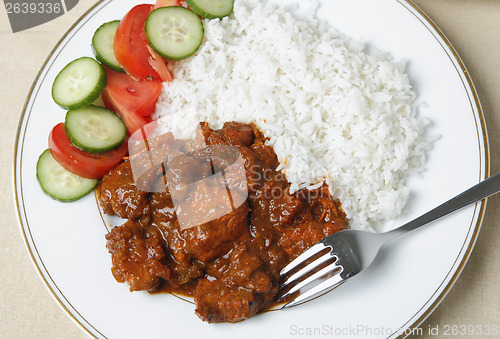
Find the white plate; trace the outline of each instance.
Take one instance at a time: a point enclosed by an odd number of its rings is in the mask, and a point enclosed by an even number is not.
[[[38,157],[47,146],[47,137],[52,127],[63,120],[65,112],[52,101],[50,91],[53,79],[63,66],[77,57],[92,56],[90,41],[95,29],[104,22],[120,18],[137,2],[130,0],[108,0],[99,3],[87,12],[69,31],[55,48],[37,76],[29,93],[19,126],[15,158],[15,188],[21,226],[29,251],[47,286],[68,314],[89,333],[97,337],[121,338],[192,337],[198,336],[222,338],[245,337],[292,337],[302,334],[338,335],[358,337],[396,337],[408,333],[428,316],[445,296],[462,270],[477,238],[486,203],[478,203],[391,243],[369,269],[336,290],[314,301],[289,310],[268,312],[238,324],[205,324],[195,316],[193,305],[170,295],[149,295],[145,293],[129,293],[127,285],[115,283],[110,271],[110,257],[105,247],[105,230],[93,194],[75,203],[64,204],[51,200],[41,190],[35,176],[35,165]],[[434,24],[409,1],[387,0],[323,0],[320,15],[352,38],[365,40],[369,45],[391,52],[396,59],[407,59],[410,78],[419,95],[419,99],[429,106],[422,112],[433,121],[432,133],[441,135],[430,154],[423,178],[413,178],[410,183],[411,197],[405,213],[398,222],[417,216],[483,179],[489,175],[489,155],[485,124],[477,95],[463,64],[450,44]]]

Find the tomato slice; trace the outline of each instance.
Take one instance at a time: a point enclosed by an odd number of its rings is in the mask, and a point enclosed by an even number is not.
[[[58,123],[52,130],[49,135],[49,148],[52,155],[59,164],[69,171],[80,176],[91,179],[98,179],[103,177],[105,173],[119,164],[128,151],[128,142],[124,141],[118,148],[102,153],[92,153],[83,151],[72,144],[66,134],[65,130],[64,123]]]
[[[129,74],[136,79],[157,78],[160,76],[149,63],[149,59],[151,55],[147,47],[149,45],[144,30],[146,20],[154,5],[148,4],[142,4],[134,7],[122,18],[116,32],[113,42],[113,49],[115,57],[118,62],[125,70]]]
[[[152,120],[148,117],[139,115],[134,112],[127,109],[111,94],[109,90],[105,89],[101,96],[105,106],[109,109],[113,111],[122,119],[126,126],[129,135],[133,134],[137,130],[149,123]]]
[[[160,7],[175,6],[182,6],[182,5],[184,2],[184,0],[156,0],[155,6],[154,7],[155,9]]]
[[[159,77],[162,82],[171,81],[173,80],[173,76],[168,67],[164,58],[163,58],[158,54],[148,45],[147,47],[149,52],[150,52],[150,56],[148,59],[148,61],[152,68],[158,73]]]
[[[135,80],[126,74],[116,72],[106,69],[107,75],[107,85],[102,94],[102,98],[105,106],[113,111],[121,117],[127,127],[129,135],[152,120],[149,116],[154,112],[157,101],[162,88],[162,83],[160,79],[142,80]]]

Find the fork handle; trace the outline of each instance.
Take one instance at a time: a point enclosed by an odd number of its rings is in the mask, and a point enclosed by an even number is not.
[[[500,172],[484,180],[451,199],[428,212],[396,229],[385,233],[388,237],[393,238],[420,227],[453,212],[473,203],[481,200],[500,191]]]

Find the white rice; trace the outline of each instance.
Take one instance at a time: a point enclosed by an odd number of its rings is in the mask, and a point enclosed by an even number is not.
[[[236,0],[233,14],[221,20],[204,20],[205,39],[197,53],[188,59],[170,64],[175,80],[165,84],[157,106],[155,115],[164,131],[172,131],[179,138],[191,137],[200,121],[206,121],[214,128],[220,128],[227,121],[254,122],[268,138],[280,161],[280,168],[291,182],[293,190],[316,187],[326,180],[333,195],[339,198],[350,222],[351,229],[368,229],[370,225],[392,219],[399,215],[409,196],[407,177],[423,169],[425,152],[429,145],[423,135],[428,122],[417,114],[415,102],[416,95],[411,86],[402,63],[395,63],[389,55],[378,52],[366,53],[363,43],[349,39],[333,29],[328,23],[317,20],[312,15],[304,16],[287,8],[265,4],[258,0]]]

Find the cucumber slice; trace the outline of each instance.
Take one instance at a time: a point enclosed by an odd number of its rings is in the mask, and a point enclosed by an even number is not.
[[[178,6],[170,6],[168,7],[160,7],[151,12],[148,17],[145,26],[146,36],[151,46],[158,54],[167,59],[176,60],[187,58],[197,51],[202,41],[204,33],[204,29],[201,19],[192,11],[186,8]]]
[[[63,68],[55,78],[52,88],[52,96],[54,101],[59,105],[65,109],[75,109],[83,107],[95,101],[105,88],[107,81],[106,72],[102,65],[95,60],[89,57],[82,57],[71,62]]]
[[[65,130],[67,135],[72,143],[79,148],[85,151],[92,152],[105,152],[120,146],[126,136],[127,129],[122,120],[113,112],[105,108],[92,105],[82,108],[68,111],[65,118]]]
[[[233,10],[234,0],[186,0],[187,5],[197,14],[205,18],[210,19],[222,18],[231,14]]]
[[[63,202],[69,202],[77,200],[88,194],[96,187],[98,180],[84,178],[72,173],[61,166],[52,156],[49,149],[46,149],[40,156],[37,162],[36,169],[36,176],[44,192],[54,199]]]
[[[92,48],[95,56],[97,60],[107,67],[114,71],[121,72],[125,72],[121,66],[116,59],[113,50],[113,42],[120,20],[116,20],[109,22],[105,23],[98,28],[94,34],[92,40]]]

